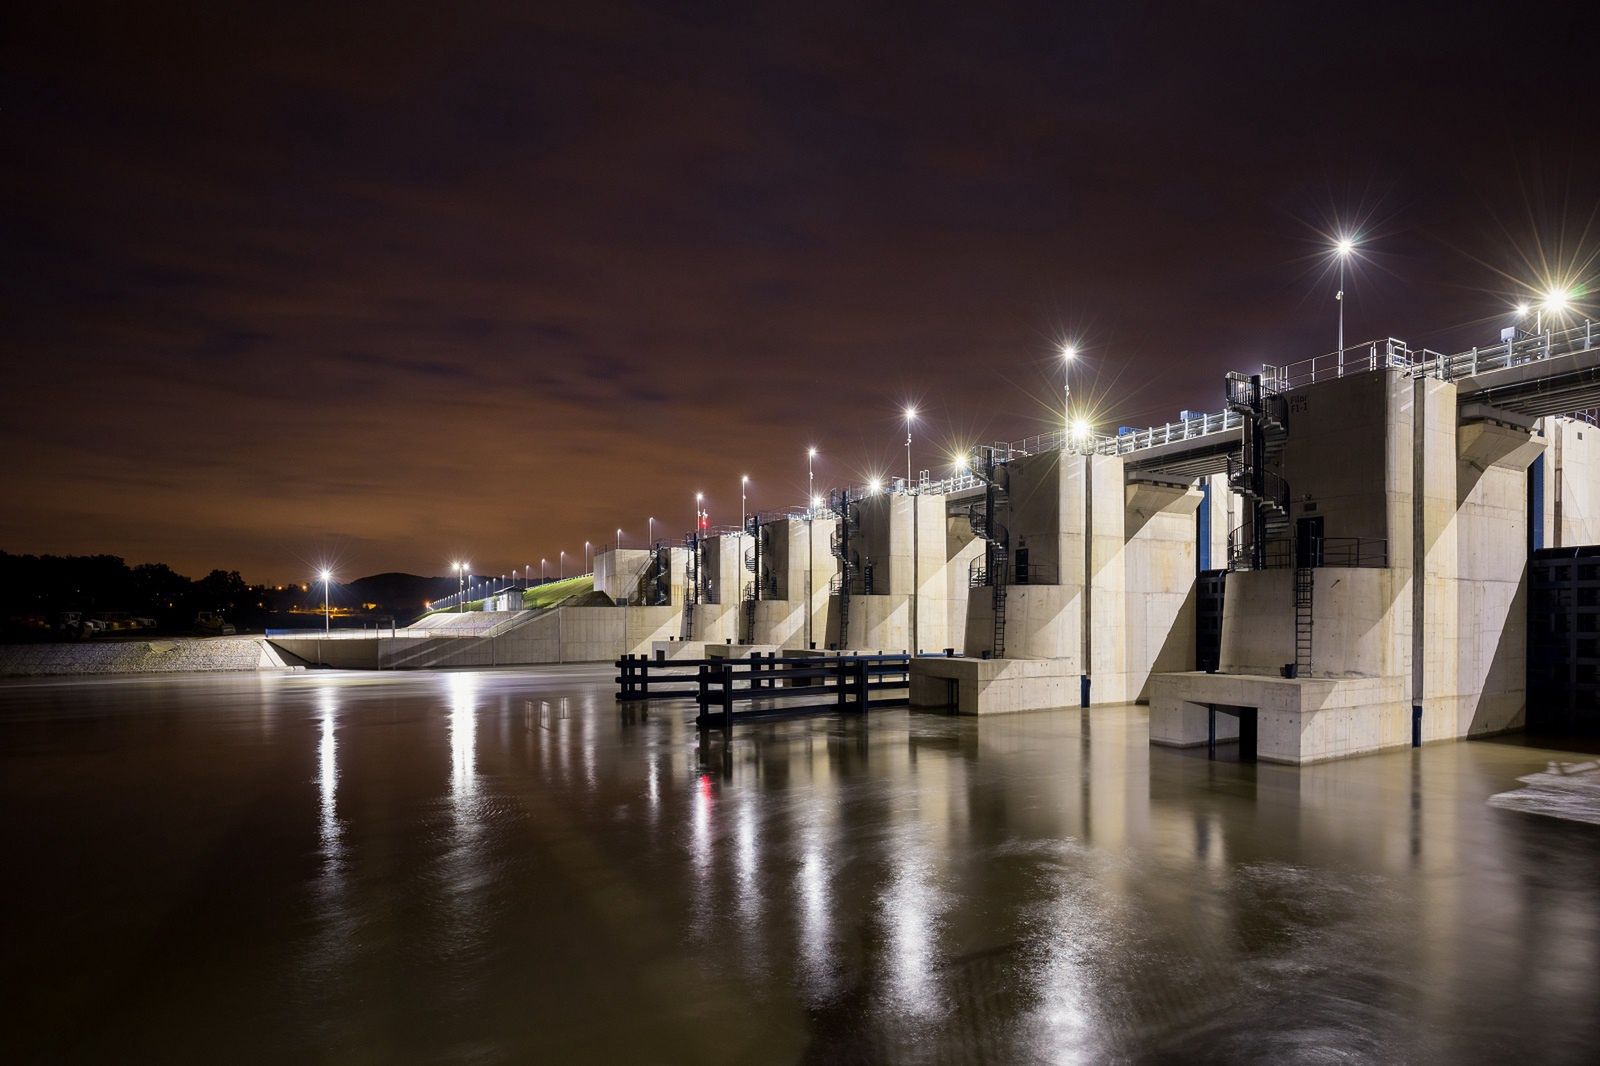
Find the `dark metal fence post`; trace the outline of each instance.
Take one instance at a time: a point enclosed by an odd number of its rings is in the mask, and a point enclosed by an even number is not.
[[[864,715],[868,712],[869,704],[869,689],[868,685],[869,667],[867,662],[859,660],[854,664],[854,685],[856,692],[855,697],[859,712]]]
[[[699,710],[698,720],[703,726],[706,722],[708,706],[708,687],[709,683],[708,668],[705,662],[700,662],[697,668],[697,682],[698,690],[696,699]]]
[[[734,698],[733,669],[732,665],[724,665],[721,669],[722,700],[723,725],[725,730],[731,732],[733,721],[733,708]]]
[[[836,689],[836,697],[838,709],[842,712],[846,709],[848,691],[847,676],[848,660],[842,655],[835,658],[833,665],[834,678]]]

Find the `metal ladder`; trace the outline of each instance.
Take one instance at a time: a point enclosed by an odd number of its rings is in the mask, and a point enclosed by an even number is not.
[[[1296,676],[1303,676],[1310,668],[1312,659],[1314,571],[1311,567],[1297,567],[1295,571],[1294,599],[1295,607],[1295,656]]]
[[[1009,581],[1009,531],[999,520],[998,516],[1008,505],[1007,470],[994,448],[979,447],[967,465],[986,486],[984,502],[971,506],[968,515],[974,534],[986,542],[984,576],[982,580],[992,588],[993,602],[993,628],[991,655],[1003,659],[1005,652],[1006,611],[1006,592]]]
[[[1007,582],[1008,561],[1005,546],[996,545],[993,554],[994,568],[992,572],[993,612],[994,619],[992,645],[992,655],[997,658],[1003,658],[1005,653]]]

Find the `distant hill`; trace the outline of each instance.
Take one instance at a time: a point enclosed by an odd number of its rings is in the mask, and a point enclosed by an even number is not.
[[[402,613],[421,613],[426,602],[442,598],[456,592],[458,583],[455,577],[425,577],[403,573],[389,572],[358,578],[342,586],[350,601],[375,603],[384,609]]]

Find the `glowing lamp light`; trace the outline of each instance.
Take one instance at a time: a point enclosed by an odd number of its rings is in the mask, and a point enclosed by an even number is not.
[[[1074,437],[1080,439],[1087,437],[1091,431],[1091,426],[1085,419],[1078,419],[1073,421],[1071,429]]]
[[[881,482],[876,478],[869,481],[868,486],[869,493],[877,493],[881,491]]]
[[[1077,356],[1077,349],[1071,344],[1062,345],[1061,351],[1061,355],[1064,361],[1070,362]]]
[[[908,423],[916,419],[917,413],[916,407],[911,406],[907,406],[904,413]]]
[[[1356,243],[1350,237],[1341,237],[1336,242],[1334,247],[1337,254],[1342,257],[1347,257],[1352,254]]]
[[[1527,316],[1531,309],[1530,305],[1526,302],[1521,302],[1516,305],[1515,310],[1517,317],[1521,318]]]
[[[1571,299],[1569,292],[1559,289],[1553,289],[1544,296],[1543,307],[1545,313],[1558,314],[1568,309]]]
[[[819,495],[814,495],[812,498],[812,505],[813,509],[820,509],[823,505],[823,498]]]
[[[319,579],[325,583],[331,580],[331,572],[324,568],[319,575]]]

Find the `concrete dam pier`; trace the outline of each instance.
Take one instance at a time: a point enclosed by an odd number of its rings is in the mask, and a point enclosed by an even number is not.
[[[1530,673],[1559,688],[1564,677],[1591,702],[1596,691],[1596,618],[1543,585],[1582,577],[1586,550],[1600,542],[1600,332],[1588,321],[1572,329],[1507,334],[1499,345],[1446,356],[1387,339],[1312,360],[1225,376],[1221,410],[1185,413],[1176,423],[1110,434],[1070,430],[975,448],[952,476],[835,488],[802,508],[749,515],[741,527],[703,528],[644,547],[596,554],[593,599],[548,608],[433,614],[391,634],[274,636],[281,649],[315,664],[377,669],[613,660],[627,654],[665,660],[775,653],[910,653],[910,702],[974,715],[1135,702],[1150,704],[1150,743],[1177,746],[1238,744],[1241,757],[1296,764],[1527,726]],[[1540,563],[1553,552],[1579,559],[1570,566]],[[485,597],[484,606],[516,607],[509,597]]]

